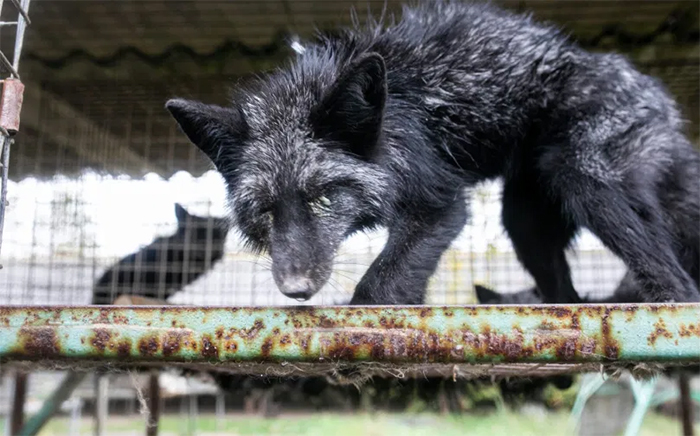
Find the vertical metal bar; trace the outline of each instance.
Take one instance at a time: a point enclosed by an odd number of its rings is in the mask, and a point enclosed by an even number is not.
[[[2,416],[3,420],[3,436],[11,436],[10,430],[11,418],[10,420],[11,410],[6,407]],[[14,380],[8,377],[7,383],[2,383],[5,388],[2,393],[3,397],[6,393],[8,399],[11,398],[12,394],[14,391]],[[5,381],[4,377],[0,375],[0,380]]]
[[[635,404],[631,415],[628,421],[624,436],[635,436],[639,434],[645,416],[651,403],[658,379],[654,378],[655,379],[639,381],[632,379],[630,381],[630,385],[632,389],[635,401]]]
[[[95,417],[94,436],[102,436],[104,433],[104,426],[107,421],[108,411],[108,377],[103,372],[96,372],[95,377]]]
[[[20,431],[11,435],[26,436],[38,434],[41,429],[59,409],[63,402],[68,399],[75,389],[83,380],[87,374],[86,372],[72,372],[71,370],[61,384],[43,404],[41,409],[27,421]]]
[[[0,176],[1,181],[0,194],[0,251],[2,247],[2,231],[4,227],[4,221],[6,210],[7,187],[8,181],[8,172],[10,148],[12,139],[8,136],[6,131],[3,131],[2,151],[0,153],[0,161],[2,174]],[[28,11],[31,0],[22,0],[19,6],[13,58],[13,62],[10,68],[13,76],[19,78],[18,72],[19,62],[23,45],[24,34],[28,23]],[[0,13],[4,2],[0,0]],[[4,54],[0,53],[5,60]]]
[[[13,405],[12,408],[10,432],[11,435],[17,435],[22,426],[24,421],[24,416],[27,382],[27,374],[19,370],[15,376]]]
[[[149,410],[146,435],[149,436],[157,436],[158,432],[158,427],[160,415],[160,396],[159,377],[158,372],[155,372],[150,375],[149,384]]]
[[[3,235],[5,212],[6,214],[6,203],[8,179],[8,172],[10,149],[12,138],[8,136],[3,136],[2,149],[0,153],[0,168],[2,172],[0,176],[1,181],[0,192],[0,254],[1,254]]]
[[[76,398],[71,401],[71,415],[69,427],[69,436],[79,436],[80,434],[81,415],[82,407],[82,401],[80,398]]]
[[[15,45],[13,57],[13,67],[15,71],[18,71],[20,57],[23,46],[24,34],[28,23],[26,19],[29,10],[30,0],[22,0],[21,4],[20,13],[18,17],[18,21],[15,41]]]
[[[198,406],[197,402],[198,398],[197,394],[188,389],[189,393],[188,394],[188,435],[193,436],[197,434],[196,429],[197,424]]]
[[[682,436],[694,436],[693,406],[693,402],[691,397],[689,377],[688,373],[684,371],[681,371],[679,377],[680,404],[680,408],[682,427]]]
[[[222,391],[218,391],[216,397],[216,427],[217,431],[222,431],[225,415],[225,397]]]

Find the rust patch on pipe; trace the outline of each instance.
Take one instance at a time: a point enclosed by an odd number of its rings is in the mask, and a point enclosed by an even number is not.
[[[219,355],[219,350],[212,340],[211,336],[207,335],[203,335],[202,340],[202,344],[201,355],[208,359],[218,359]]]
[[[656,342],[659,337],[663,337],[668,339],[672,339],[673,335],[667,329],[663,319],[659,319],[654,325],[654,330],[647,339],[649,344],[653,346]]]
[[[618,343],[613,337],[611,330],[610,323],[610,309],[606,307],[601,317],[601,330],[603,343],[603,347],[605,356],[609,359],[617,359],[619,354],[620,348]]]
[[[700,322],[697,324],[680,324],[679,329],[679,335],[682,337],[691,337],[693,336],[700,337]]]
[[[27,354],[33,357],[37,357],[43,359],[55,358],[61,354],[59,342],[55,330],[50,327],[26,327],[19,330],[18,342],[20,345],[20,354]]]
[[[129,357],[131,355],[131,351],[132,345],[130,340],[126,339],[121,341],[120,341],[118,345],[117,346],[117,354],[120,358],[124,359]]]
[[[265,327],[265,326],[262,320],[258,319],[254,323],[252,327],[248,329],[241,329],[240,335],[249,339],[255,339],[258,335]],[[301,327],[296,327],[299,328]]]
[[[160,338],[154,335],[150,335],[140,339],[138,344],[138,348],[141,355],[147,357],[151,357],[157,354],[160,347]]]
[[[163,354],[165,357],[169,357],[178,353],[183,348],[189,347],[194,341],[192,338],[191,332],[180,329],[168,331],[163,340],[162,349]]]

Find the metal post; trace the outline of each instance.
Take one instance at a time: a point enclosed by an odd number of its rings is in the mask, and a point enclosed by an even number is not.
[[[19,62],[23,44],[24,35],[27,25],[30,24],[28,14],[30,3],[31,0],[22,0],[21,5],[18,7],[19,13],[15,42],[13,62],[13,67],[16,72],[19,68]]]
[[[12,0],[18,10],[17,28],[15,38],[13,61],[11,64],[4,54],[0,51],[0,59],[5,67],[11,72],[11,76],[20,86],[13,85],[12,80],[6,80],[2,92],[2,100],[0,104],[4,107],[0,119],[0,130],[2,138],[0,153],[0,251],[2,246],[2,233],[7,205],[6,201],[7,195],[8,173],[10,150],[13,141],[12,135],[16,133],[19,126],[19,117],[21,109],[23,87],[19,81],[18,67],[23,44],[24,33],[29,22],[28,11],[31,0]],[[2,8],[2,2],[0,2],[0,11]]]
[[[24,421],[24,408],[26,396],[27,380],[27,374],[20,371],[15,375],[13,404],[12,408],[10,432],[11,435],[15,435],[19,433]]]
[[[109,397],[108,392],[108,385],[109,381],[107,375],[101,372],[95,372],[95,417],[94,436],[102,436],[104,433],[104,425],[107,421],[108,413],[108,401]]]
[[[694,436],[693,409],[693,402],[691,397],[690,388],[689,376],[687,372],[681,371],[679,378],[680,404],[680,408],[682,427],[682,436]]]
[[[10,147],[13,140],[11,137],[3,135],[2,145],[2,149],[0,152],[0,163],[1,173],[0,177],[1,181],[0,192],[0,252],[2,247],[4,221],[7,202],[8,169],[9,163]]]
[[[628,423],[624,435],[627,436],[634,436],[638,435],[647,411],[651,403],[658,379],[654,378],[650,380],[639,381],[632,379],[630,381],[631,388],[632,388],[635,400],[635,405],[632,414],[628,420]]]
[[[216,396],[216,406],[215,404],[216,411],[216,427],[218,431],[222,430],[225,414],[225,397],[223,393],[219,390]]]
[[[82,408],[82,400],[79,398],[75,398],[70,401],[71,405],[70,407],[71,415],[69,430],[69,434],[72,436],[76,436],[80,435],[81,414]]]
[[[51,397],[44,401],[42,408],[33,416],[25,424],[18,432],[12,434],[12,436],[28,436],[38,434],[41,429],[60,408],[64,401],[68,399],[77,386],[82,382],[86,375],[86,372],[69,372],[59,387],[53,392]]]
[[[160,397],[159,376],[158,372],[155,372],[150,375],[149,382],[149,409],[147,425],[147,436],[157,436],[158,432],[158,426],[160,415]]]
[[[187,387],[188,409],[188,435],[192,436],[196,435],[196,420],[198,412],[197,410],[198,408],[197,400],[198,398],[196,392],[192,392],[192,390],[189,379],[187,379]]]

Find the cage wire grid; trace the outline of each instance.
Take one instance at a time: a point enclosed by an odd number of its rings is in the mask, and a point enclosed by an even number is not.
[[[223,180],[193,146],[187,143],[162,108],[163,102],[175,93],[220,103],[233,74],[219,74],[196,80],[177,78],[158,80],[83,79],[47,80],[26,89],[25,100],[33,108],[11,157],[3,151],[3,160],[12,159],[7,187],[9,206],[6,214],[0,278],[0,304],[14,310],[34,312],[45,326],[51,324],[51,307],[90,304],[98,280],[119,260],[158,239],[178,233],[177,202],[189,213],[206,219],[195,222],[206,236],[198,242],[191,237],[163,243],[160,252],[179,251],[186,253],[180,260],[160,255],[148,266],[142,258],[113,271],[129,274],[154,274],[159,282],[155,296],[176,305],[249,308],[300,305],[277,292],[269,270],[269,260],[248,253],[234,229],[226,235],[223,259],[215,261],[211,258],[215,221],[227,213]],[[483,284],[505,293],[525,290],[534,283],[521,267],[500,223],[500,182],[483,184],[470,192],[471,221],[443,257],[429,285],[428,303],[440,305],[475,304],[474,284]],[[624,265],[587,232],[582,233],[568,254],[576,289],[585,296],[602,298],[612,293],[625,271]],[[331,281],[321,293],[304,305],[341,305],[349,301],[354,286],[382,248],[386,237],[382,231],[356,236],[341,247]],[[697,115],[698,65],[692,61],[641,63],[640,70],[675,80],[669,85],[691,120]],[[183,379],[161,373],[159,385],[180,402],[160,399],[162,411],[165,407],[196,417],[200,392],[221,399],[216,388],[193,377]],[[518,366],[481,367],[479,375],[533,371],[548,374],[600,367],[596,361],[576,368],[539,362]],[[149,374],[135,373],[123,378],[113,377],[110,382],[128,412],[138,409],[132,387],[148,388]],[[65,405],[66,412],[80,414],[96,395],[91,382],[76,385],[81,393]],[[203,268],[205,272],[194,281],[180,287],[183,277],[173,280],[175,291],[164,286],[166,272]],[[692,309],[685,309],[686,318],[665,320],[666,330],[673,332],[695,325],[689,317]],[[33,373],[29,389],[56,385],[56,379],[43,372]],[[99,352],[82,354],[86,368],[100,367]],[[441,377],[456,375],[453,363],[433,367]],[[101,357],[119,358],[118,350],[107,340]],[[75,340],[95,341],[94,332],[72,333]],[[213,368],[212,361],[204,359],[193,367],[201,372]],[[461,363],[456,372],[464,376],[477,368]],[[14,325],[4,333],[18,337],[23,320]],[[395,368],[379,367],[372,370],[395,376]],[[130,353],[140,355],[137,338],[133,338]],[[163,358],[164,343],[158,344],[155,360]],[[698,344],[679,337],[687,351]],[[310,366],[333,373],[333,364]],[[672,341],[663,334],[657,339],[670,348]],[[243,372],[267,372],[266,368],[244,368]],[[203,260],[188,256],[200,251],[206,252]],[[12,356],[17,348],[6,348],[2,356]],[[12,393],[12,384],[5,384],[5,399]],[[320,351],[324,348],[322,338],[315,338]],[[93,311],[90,319],[95,323],[99,312]],[[250,345],[263,351],[263,342]],[[65,316],[76,312],[63,308]],[[697,135],[697,122],[690,129]],[[109,300],[117,296],[111,288]],[[203,332],[216,336],[216,330]],[[15,45],[15,63],[19,52]],[[67,368],[76,368],[75,360]]]

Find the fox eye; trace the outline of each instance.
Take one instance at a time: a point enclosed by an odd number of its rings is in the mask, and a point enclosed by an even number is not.
[[[319,216],[327,215],[330,211],[330,208],[332,204],[331,200],[325,196],[320,196],[308,203],[314,213]]]
[[[267,223],[271,224],[273,221],[273,216],[272,211],[267,211],[262,214],[263,218]]]

